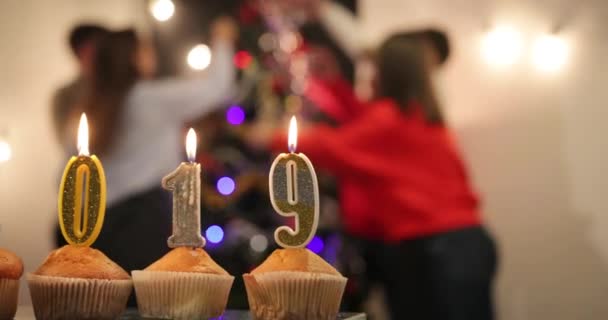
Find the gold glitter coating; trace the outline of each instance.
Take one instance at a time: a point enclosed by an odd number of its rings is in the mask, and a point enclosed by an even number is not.
[[[200,200],[200,176],[201,168],[199,163],[181,163],[177,169],[162,179],[162,187],[167,190],[172,191],[173,197],[173,233],[168,240],[168,246],[172,248],[183,247],[204,247],[206,242],[201,233]]]
[[[272,205],[278,213],[284,216],[295,216],[296,220],[296,228],[294,230],[285,226],[278,228],[275,234],[275,239],[280,246],[287,247],[302,247],[308,244],[316,231],[318,220],[319,201],[318,196],[318,186],[314,169],[308,159],[302,154],[289,153],[279,155],[273,164],[270,175],[270,192]],[[295,190],[297,201],[294,203],[288,200],[288,163],[292,161],[295,162],[295,182],[297,185]]]
[[[96,239],[99,234],[103,223],[105,211],[105,176],[101,165],[95,156],[78,156],[71,159],[65,170],[59,197],[59,214],[61,230],[67,242],[74,245],[80,245],[87,246],[92,244]],[[83,211],[87,216],[82,218],[82,226],[75,225],[78,219],[75,215],[81,215],[81,212],[76,212],[80,207],[79,201],[84,192],[85,201]],[[87,188],[83,185],[77,185],[77,181],[81,181],[76,175],[87,172],[86,182]],[[87,168],[80,168],[83,166]]]

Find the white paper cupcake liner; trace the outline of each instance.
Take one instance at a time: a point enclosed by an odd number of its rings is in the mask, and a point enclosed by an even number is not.
[[[51,320],[60,319],[116,319],[125,311],[128,298],[132,290],[132,280],[124,280],[84,279],[43,276],[28,274],[27,279],[30,291],[35,315],[37,319]]]
[[[13,319],[16,312],[18,299],[20,281],[12,279],[0,279],[0,320]]]
[[[334,320],[338,313],[342,297],[347,281],[344,277],[325,274],[302,272],[282,272],[271,272],[253,275],[248,273],[243,276],[247,292],[251,313],[254,319],[275,320],[295,320],[322,319]]]
[[[230,290],[234,280],[234,276],[223,275],[181,272],[157,271],[133,271],[132,275],[140,314],[144,317],[167,319],[206,319],[221,316],[225,310]]]

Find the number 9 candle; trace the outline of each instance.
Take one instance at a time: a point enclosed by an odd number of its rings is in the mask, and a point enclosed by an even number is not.
[[[86,115],[83,113],[81,117],[78,132],[78,143],[79,155],[71,157],[65,168],[60,187],[58,204],[59,222],[62,233],[66,241],[72,245],[89,246],[95,242],[101,230],[105,215],[106,193],[106,183],[104,171],[100,161],[95,155],[89,155],[88,140],[88,127]]]
[[[295,153],[297,144],[297,125],[295,116],[291,118],[288,139],[288,145],[289,153],[282,153],[277,156],[272,165],[269,176],[269,187],[271,203],[276,211],[281,215],[287,217],[295,217],[295,230],[283,225],[275,230],[275,241],[284,248],[294,248],[305,247],[312,239],[317,229],[319,214],[319,195],[317,179],[313,166],[309,159],[302,153]]]

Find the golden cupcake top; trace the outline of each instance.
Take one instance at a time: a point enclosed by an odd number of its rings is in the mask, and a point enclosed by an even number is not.
[[[201,248],[197,248],[177,247],[155,262],[146,268],[145,271],[164,271],[183,272],[200,273],[224,275],[230,275],[221,267]]]
[[[60,277],[92,279],[125,280],[130,279],[129,274],[100,251],[86,246],[81,246],[68,245],[52,251],[35,273],[36,275]]]
[[[23,273],[23,269],[24,269],[22,261],[17,255],[5,249],[0,248],[0,279],[11,279],[16,280],[20,278]]]
[[[341,276],[341,274],[333,267],[323,259],[306,248],[290,248],[286,249],[277,249],[259,266],[250,273],[253,274],[282,271],[295,271],[327,274]]]

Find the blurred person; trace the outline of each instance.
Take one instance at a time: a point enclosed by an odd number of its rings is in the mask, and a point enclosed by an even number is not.
[[[354,61],[365,56],[370,43],[364,36],[360,21],[354,13],[336,1],[326,0],[281,0],[277,2],[281,13],[300,26],[300,30],[303,34],[304,38],[309,37],[315,38],[315,42],[332,42],[333,50],[338,52],[341,60],[346,58]],[[428,54],[433,57],[433,65],[438,66],[443,65],[449,55],[449,43],[446,34],[441,30],[434,28],[419,28],[400,34],[404,37],[420,40]],[[344,67],[344,62],[340,61],[347,77],[352,80],[350,67]]]
[[[494,242],[482,224],[478,198],[472,188],[462,159],[436,99],[431,81],[432,63],[420,38],[413,39],[404,33],[391,36],[381,46],[375,58],[375,99],[366,105],[360,115],[337,127],[322,125],[302,128],[298,140],[298,152],[306,153],[316,167],[337,176],[344,229],[359,246],[366,264],[366,272],[370,278],[383,284],[391,319],[453,319],[482,320],[493,319],[492,286],[497,260]],[[271,140],[273,149],[284,150],[288,141],[284,129]],[[259,142],[258,138],[252,137],[252,142]]]
[[[423,53],[425,57],[425,61],[431,71],[431,78],[434,84],[441,93],[441,89],[440,74],[450,55],[450,43],[447,35],[443,30],[435,28],[428,28],[424,29],[417,29],[400,33],[400,35],[404,40],[408,39],[418,42],[422,47]],[[373,51],[367,50],[361,54],[357,62],[355,78],[355,94],[358,99],[365,102],[369,101],[373,98],[374,90],[375,72]],[[351,104],[347,102],[341,107],[348,111]]]
[[[126,270],[141,270],[168,252],[167,240],[171,232],[171,194],[160,186],[161,179],[176,168],[182,160],[185,149],[184,124],[225,105],[231,94],[235,73],[232,61],[236,27],[230,18],[219,18],[212,27],[211,37],[212,62],[205,75],[197,77],[154,80],[150,79],[155,71],[155,57],[150,45],[140,40],[132,29],[107,33],[98,43],[91,77],[82,100],[71,118],[76,120],[82,111],[89,117],[91,150],[100,157],[104,165],[107,181],[107,211],[102,232],[93,246],[101,250]]]
[[[370,68],[366,68],[370,55],[366,42],[362,34],[359,22],[355,14],[336,2],[327,0],[290,0],[282,2],[283,12],[293,20],[300,21],[299,31],[309,52],[309,70],[310,76],[304,96],[309,99],[325,113],[329,114],[332,121],[343,122],[357,115],[360,111],[351,100],[358,98],[367,101],[372,91],[373,72],[368,72]],[[400,34],[404,39],[416,40],[423,48],[426,62],[433,71],[432,80],[446,62],[450,54],[450,45],[446,33],[440,29],[431,27],[414,29]],[[352,89],[353,83],[357,87],[356,96]]]
[[[57,90],[54,94],[52,101],[52,115],[57,138],[66,152],[66,154],[73,154],[74,147],[73,136],[68,136],[63,128],[72,109],[83,96],[84,90],[92,72],[94,55],[97,41],[109,31],[100,25],[90,24],[81,24],[74,27],[70,32],[68,38],[68,42],[72,53],[76,59],[78,70],[75,78]]]
[[[402,35],[406,37],[411,37],[420,41],[424,51],[424,55],[427,57],[426,61],[432,69],[437,69],[445,64],[450,54],[450,45],[449,40],[445,32],[441,30],[433,28],[429,28],[427,29],[418,30]]]

